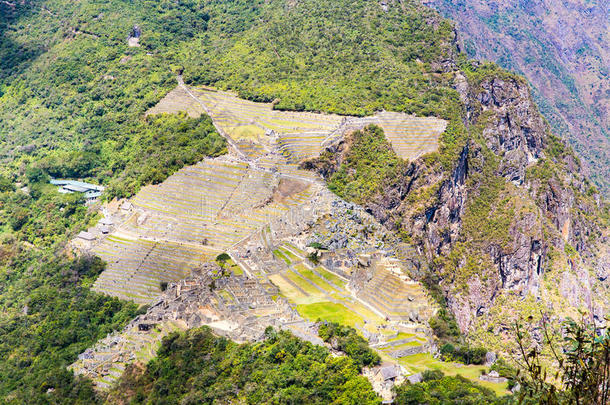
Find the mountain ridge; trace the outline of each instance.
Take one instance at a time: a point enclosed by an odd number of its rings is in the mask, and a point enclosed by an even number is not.
[[[370,279],[383,284],[378,294],[365,291],[364,297],[385,296],[394,306],[406,297],[392,297],[393,287],[419,280],[441,309],[429,323],[439,336],[442,328],[452,339],[432,342],[459,346],[454,352],[482,361],[486,350],[469,346],[483,344],[500,354],[515,354],[512,325],[521,318],[530,318],[535,343],[543,342],[538,329],[550,318],[553,326],[585,309],[597,326],[609,305],[608,253],[608,204],[581,172],[580,160],[561,139],[552,134],[533,101],[525,79],[491,64],[469,60],[460,50],[454,25],[415,1],[386,2],[262,1],[155,1],[113,2],[45,0],[14,4],[23,14],[3,15],[0,28],[8,46],[1,48],[0,147],[4,161],[0,178],[1,218],[1,329],[6,337],[0,369],[0,399],[15,403],[33,398],[43,403],[93,398],[91,381],[77,379],[65,369],[84,349],[137,316],[135,305],[95,293],[91,288],[96,279],[112,288],[119,261],[133,258],[116,252],[132,241],[114,238],[114,251],[106,250],[110,280],[99,276],[104,265],[96,261],[74,262],[68,243],[79,231],[97,226],[99,205],[88,211],[77,194],[61,195],[47,183],[48,175],[79,178],[106,186],[105,199],[134,197],[162,213],[168,207],[194,214],[205,202],[192,192],[185,196],[170,187],[199,180],[230,191],[221,206],[227,208],[233,232],[208,226],[191,227],[187,220],[154,222],[151,217],[134,217],[128,225],[163,234],[182,231],[205,251],[214,238],[200,237],[200,231],[216,231],[215,238],[227,240],[262,218],[239,206],[255,193],[256,208],[269,208],[274,197],[289,206],[307,199],[307,192],[272,176],[294,173],[301,158],[294,150],[323,151],[303,164],[326,178],[328,187],[342,198],[361,205],[393,233],[384,238],[373,233],[347,202],[330,205],[349,225],[324,215],[314,226],[299,216],[288,217],[295,229],[312,225],[312,236],[299,241],[299,246],[272,245],[282,228],[262,227],[240,256],[216,256],[220,278],[247,263],[271,270],[280,290],[302,316],[340,316],[342,321],[356,322],[361,315],[380,317],[343,292],[342,280],[364,287]],[[397,157],[387,134],[374,126],[348,132],[344,138],[312,148],[318,134],[294,131],[298,124],[270,122],[280,127],[270,162],[250,182],[265,186],[265,193],[244,188],[248,162],[215,171],[190,165],[225,153],[226,144],[212,124],[222,121],[247,160],[263,156],[274,134],[224,114],[191,118],[184,114],[145,115],[174,88],[179,74],[192,91],[201,86],[233,91],[246,100],[267,102],[280,111],[316,111],[363,116],[384,110],[445,120],[448,124],[438,140],[439,149],[407,161]],[[386,243],[406,250],[404,270],[364,253]],[[159,273],[162,259],[147,268],[158,241],[149,238],[141,243],[153,243],[134,264],[144,274]],[[138,286],[149,293],[169,287],[166,279]],[[137,46],[130,46],[127,39],[136,24],[142,31]],[[19,46],[31,45],[43,53],[14,55]],[[216,297],[229,302],[244,298],[223,290]],[[242,119],[253,113],[269,118],[248,103]],[[161,250],[161,256],[182,255],[176,247]],[[397,354],[422,344],[408,340]],[[45,341],[29,332],[33,326],[44,332]],[[418,313],[392,315],[418,321]],[[328,294],[333,282],[343,296]],[[254,278],[265,274],[245,266]],[[290,144],[290,135],[300,139],[301,146]],[[204,292],[217,282],[205,279]],[[225,187],[228,178],[238,184],[232,189]],[[275,353],[273,361],[283,361],[285,354]],[[202,89],[195,97],[211,96]],[[205,200],[215,209],[216,198]],[[277,289],[268,298],[278,300]]]
[[[610,10],[601,2],[564,1],[496,2],[437,0],[428,0],[423,3],[455,21],[459,28],[462,47],[470,57],[494,61],[504,67],[521,73],[532,83],[535,98],[556,134],[566,137],[584,159],[583,163],[587,172],[607,197],[610,138],[608,71],[610,67],[610,56],[605,45],[608,41],[608,24]]]

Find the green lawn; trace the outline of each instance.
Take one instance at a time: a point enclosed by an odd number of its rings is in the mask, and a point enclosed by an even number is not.
[[[317,275],[311,270],[301,264],[296,264],[298,265],[293,266],[299,271],[301,275],[308,279],[326,291],[330,293],[336,291],[329,283]]]
[[[386,323],[385,319],[375,313],[366,306],[357,301],[353,302],[350,302],[349,305],[351,307],[360,314],[366,317],[367,320],[376,324],[382,324]]]
[[[275,249],[274,251],[273,249],[273,255],[277,258],[284,261],[287,265],[289,265],[291,264],[291,260],[281,251],[279,249]]]
[[[278,250],[286,257],[293,262],[295,262],[301,260],[300,258],[295,255],[295,254],[283,247],[280,247]]]
[[[297,310],[302,316],[312,321],[319,319],[325,320],[351,326],[362,325],[364,322],[362,318],[342,305],[330,302],[320,302],[306,305],[298,305]]]
[[[294,245],[290,243],[285,243],[285,247],[286,245],[291,250],[297,254],[304,258],[307,256],[306,252],[298,248]]]
[[[280,294],[284,297],[294,302],[298,302],[306,296],[298,290],[293,286],[285,280],[278,274],[273,275],[269,276],[270,281],[280,289]]]
[[[234,300],[231,294],[225,290],[221,290],[217,292],[226,302],[234,302]]]
[[[388,340],[388,342],[390,342],[408,338],[414,338],[422,342],[425,342],[426,340],[425,336],[423,336],[419,334],[402,332],[399,332],[397,336]]]
[[[225,263],[227,269],[233,272],[233,274],[240,276],[244,274],[243,269],[231,259],[230,259],[226,261],[226,265]]]
[[[499,396],[507,394],[507,383],[500,384],[481,381],[479,377],[482,371],[488,369],[484,366],[474,365],[465,365],[457,363],[443,362],[434,358],[428,353],[421,353],[419,354],[403,357],[399,359],[399,363],[404,366],[410,371],[414,373],[420,372],[429,369],[436,369],[441,371],[447,375],[460,375],[492,390]]]
[[[314,269],[321,275],[321,276],[330,281],[339,287],[344,288],[345,288],[345,281],[336,275],[332,273],[324,268],[320,266]]]
[[[397,336],[388,340],[388,342],[399,340],[407,338],[411,338],[416,337],[416,335],[411,333],[399,332]]]
[[[303,278],[298,275],[291,270],[288,271],[283,274],[289,279],[295,283],[302,289],[306,292],[311,295],[323,295],[323,293],[313,286]]]
[[[417,341],[409,341],[411,342],[406,342],[402,344],[394,346],[391,346],[381,349],[385,352],[391,352],[411,347],[421,346],[422,344],[421,342]]]

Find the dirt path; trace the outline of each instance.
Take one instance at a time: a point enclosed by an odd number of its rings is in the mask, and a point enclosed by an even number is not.
[[[219,134],[225,138],[229,144],[233,152],[245,161],[249,161],[248,160],[245,154],[243,154],[234,141],[226,132],[215,123],[213,119],[212,119],[214,127],[215,127]],[[185,90],[189,96],[193,98],[202,107],[206,114],[212,118],[212,113],[208,108],[199,98],[195,96],[185,84],[181,75],[177,75],[177,79],[179,86]]]

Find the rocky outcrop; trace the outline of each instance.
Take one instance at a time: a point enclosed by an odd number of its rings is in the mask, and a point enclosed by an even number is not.
[[[495,61],[507,69],[522,72],[534,87],[537,100],[556,133],[570,139],[606,195],[610,192],[610,164],[610,141],[607,135],[607,129],[610,124],[609,81],[607,71],[610,61],[610,51],[608,45],[608,11],[607,2],[556,1],[550,0],[523,1],[477,0],[462,1],[454,0],[421,0],[425,4],[436,9],[457,23],[463,48],[472,56],[478,59]]]
[[[466,79],[466,74],[455,72],[455,86],[466,109],[466,124],[470,135],[456,155],[452,170],[447,171],[423,158],[409,163],[398,176],[385,182],[381,191],[365,203],[365,208],[387,227],[408,235],[422,253],[431,261],[462,331],[470,330],[475,318],[488,312],[501,291],[511,291],[520,296],[531,294],[538,295],[543,274],[550,265],[549,253],[562,254],[568,245],[585,257],[593,257],[589,236],[601,233],[598,223],[590,218],[600,209],[599,200],[583,198],[587,187],[578,162],[563,142],[552,136],[530,95],[528,86],[523,79],[503,72],[496,72],[482,79]],[[329,147],[321,157],[304,163],[305,167],[328,178],[338,169],[351,147],[352,137],[348,136]],[[592,283],[582,282],[575,291],[573,278],[583,281],[584,273],[579,274],[569,269],[560,292],[570,297],[591,297]],[[584,301],[571,299],[577,307]],[[601,266],[600,274],[605,277],[605,267]]]

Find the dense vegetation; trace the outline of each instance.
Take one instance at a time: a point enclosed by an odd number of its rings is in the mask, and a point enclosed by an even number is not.
[[[66,368],[85,349],[114,329],[120,328],[138,312],[135,305],[93,293],[89,288],[103,267],[98,261],[72,259],[65,241],[97,219],[87,209],[79,195],[61,195],[48,182],[49,176],[83,178],[108,185],[107,197],[131,195],[143,185],[160,181],[184,165],[194,163],[206,155],[219,155],[226,150],[224,140],[216,133],[207,117],[192,119],[182,116],[143,117],[143,113],[176,84],[174,74],[169,69],[168,48],[205,29],[208,17],[197,2],[87,2],[48,1],[0,2],[0,156],[3,162],[0,174],[0,403],[93,403],[91,384],[78,382]],[[142,48],[128,48],[125,40],[135,23],[152,34],[142,38]]]
[[[509,403],[497,398],[495,394],[490,390],[459,376],[452,377],[443,375],[441,371],[425,371],[422,376],[423,382],[416,384],[411,384],[407,383],[400,386],[396,389],[396,394],[395,403],[398,405],[416,405],[420,404],[437,405],[465,404],[474,405]]]
[[[470,135],[463,123],[464,111],[457,92],[452,88],[453,74],[444,72],[443,63],[458,63],[472,81],[499,73],[493,65],[472,65],[455,52],[453,26],[415,1],[403,1],[384,12],[377,2],[308,0],[302,1],[110,0],[0,2],[0,233],[0,402],[25,403],[95,403],[90,383],[79,384],[65,368],[79,352],[112,329],[120,327],[137,312],[133,305],[94,294],[88,288],[101,269],[100,262],[70,260],[65,241],[95,220],[76,195],[62,196],[45,183],[49,176],[81,177],[107,185],[107,197],[132,195],[144,184],[160,182],[181,166],[225,152],[225,145],[206,117],[164,116],[144,118],[144,113],[176,85],[175,75],[182,71],[187,83],[210,85],[235,90],[248,99],[273,101],[278,109],[312,110],[361,115],[383,109],[438,116],[449,120],[448,130],[442,135],[440,153],[425,157],[431,167],[450,169]],[[365,403],[378,401],[367,382],[357,375],[359,367],[379,361],[351,330],[330,326],[321,330],[326,340],[336,339],[348,357],[332,358],[326,350],[302,342],[284,332],[269,333],[265,342],[240,346],[200,329],[166,339],[157,359],[141,371],[134,365],[112,396],[126,396],[135,403],[208,402],[212,398],[258,402],[271,401]],[[336,192],[356,201],[366,201],[406,166],[394,155],[377,127],[355,133],[353,156],[330,183]],[[486,172],[480,180],[488,182],[471,208],[473,229],[484,229],[505,193]],[[425,382],[424,394],[435,398],[464,389],[486,399],[487,392],[445,376]],[[128,48],[126,38],[136,24],[143,30],[139,47]],[[496,222],[494,238],[502,239],[503,222]],[[535,175],[545,176],[554,170],[541,164]],[[432,192],[419,194],[418,201],[427,201]],[[454,323],[445,332],[454,337]]]
[[[2,267],[0,286],[11,286],[0,298],[0,305],[3,313],[0,322],[0,401],[14,404],[73,403],[89,404],[94,397],[91,382],[74,380],[73,374],[64,368],[73,362],[78,354],[113,330],[121,326],[137,314],[137,306],[123,303],[118,300],[91,292],[88,287],[104,268],[104,264],[97,258],[86,257],[72,261],[51,258],[28,250],[19,252],[10,265]],[[18,278],[11,281],[12,273],[23,272]],[[43,264],[39,266],[31,266],[35,260]]]
[[[128,401],[132,404],[178,404],[246,403],[251,404],[267,403],[316,404],[379,404],[380,400],[373,391],[369,382],[359,374],[356,362],[349,357],[332,357],[327,349],[303,341],[284,331],[278,332],[268,327],[265,340],[259,343],[239,345],[227,339],[214,336],[208,327],[180,333],[175,333],[165,338],[156,358],[142,370],[137,366],[130,366],[117,387],[110,395],[110,402]]]
[[[44,48],[45,52],[27,61],[28,69],[16,70],[15,49],[6,49],[0,68],[5,77],[0,83],[0,120],[4,123],[0,128],[0,156],[7,163],[4,174],[15,179],[21,167],[36,164],[47,169],[48,174],[92,179],[101,183],[113,183],[108,195],[131,195],[143,184],[161,181],[175,169],[198,160],[208,154],[215,155],[224,152],[223,140],[216,134],[207,118],[193,121],[186,118],[167,117],[145,120],[141,115],[177,83],[170,68],[173,53],[169,49],[206,29],[208,16],[199,2],[142,1],[137,4],[125,2],[87,2],[77,5],[54,1],[17,4],[14,11],[4,16],[5,36]],[[128,48],[126,38],[136,23],[147,34],[142,39],[140,48]]]
[[[392,7],[386,12],[376,3],[363,0],[328,2],[321,0],[310,0],[296,2],[272,1],[207,3],[210,18],[207,35],[195,39],[192,47],[183,51],[178,57],[185,68],[185,80],[238,90],[243,97],[258,100],[277,100],[276,108],[296,110],[312,110],[361,115],[383,109],[412,112],[429,115],[446,115],[456,104],[457,94],[447,86],[442,86],[426,73],[440,70],[439,62],[453,52],[453,26],[446,20],[440,19],[435,13],[413,1],[403,1],[401,7]]]
[[[182,165],[192,163],[207,154],[218,155],[225,147],[205,118],[168,117],[144,118],[142,114],[176,85],[175,74],[183,70],[186,82],[231,88],[250,99],[278,100],[275,107],[363,114],[382,108],[416,113],[456,116],[458,95],[446,84],[443,75],[428,76],[440,68],[436,62],[452,51],[452,26],[413,2],[403,2],[404,9],[394,8],[384,14],[377,4],[362,0],[355,2],[322,2],[245,1],[223,2],[184,0],[86,1],[43,0],[0,3],[0,158],[3,162],[0,179],[1,275],[0,299],[7,308],[0,321],[12,324],[21,318],[20,312],[39,286],[48,286],[50,269],[69,259],[61,259],[66,240],[94,220],[76,196],[61,196],[45,183],[49,176],[80,177],[107,185],[107,197],[133,195],[142,185],[161,181]],[[67,303],[78,294],[97,297],[86,290],[87,282],[76,288],[70,283],[53,284],[68,318],[80,313]],[[44,367],[35,361],[20,363],[24,371],[53,370],[72,361],[78,350],[73,350],[60,359],[51,355]],[[140,47],[128,47],[126,39],[136,24],[141,28]],[[63,325],[38,319],[49,333],[60,333]],[[121,323],[102,318],[98,328],[91,326],[92,334]],[[15,371],[7,382],[12,388],[22,384],[23,373]],[[62,343],[52,340],[47,352],[61,351]],[[38,338],[25,334],[21,345],[33,345]],[[82,337],[78,347],[83,349],[95,339]],[[1,357],[0,367],[7,367],[13,357]],[[377,23],[363,24],[364,17]]]
[[[516,324],[515,333],[519,348],[519,371],[517,379],[522,388],[518,396],[520,401],[549,405],[570,404],[582,405],[589,404],[605,405],[610,403],[610,331],[599,329],[585,316],[578,322],[570,318],[562,323],[562,339],[555,337],[548,322],[543,322],[541,329],[546,348],[532,343],[532,335],[520,324]],[[554,361],[552,368],[548,366],[542,349],[550,350]]]
[[[349,153],[337,172],[332,175],[328,182],[329,188],[344,199],[354,201],[361,204],[369,200],[375,195],[383,192],[382,187],[400,177],[400,172],[406,169],[407,162],[398,157],[385,137],[382,129],[377,126],[368,126],[364,130],[351,133],[346,140],[350,147]],[[326,150],[321,158],[331,158],[332,152]]]
[[[344,352],[347,356],[351,358],[358,367],[367,366],[373,366],[380,363],[380,358],[378,354],[369,347],[367,342],[364,338],[360,336],[354,328],[337,324],[333,322],[319,322],[318,334],[323,341],[331,344],[334,349]]]

